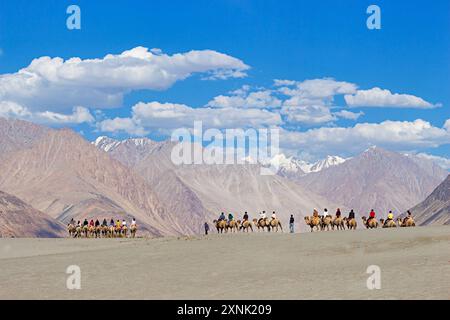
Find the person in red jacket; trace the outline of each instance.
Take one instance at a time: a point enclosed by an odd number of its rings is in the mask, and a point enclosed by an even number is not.
[[[371,208],[371,213],[370,211],[368,222],[372,219],[375,219],[376,217],[375,211],[372,209]]]

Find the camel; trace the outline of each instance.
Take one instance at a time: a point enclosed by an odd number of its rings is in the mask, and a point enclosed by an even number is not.
[[[227,223],[225,220],[217,221],[219,220],[214,220],[213,222],[215,225],[218,233],[223,233],[225,231],[226,233]]]
[[[87,238],[89,237],[89,227],[86,225],[82,227],[82,231],[86,239]]]
[[[70,237],[75,237],[77,232],[77,229],[74,225],[69,223],[67,229]]]
[[[399,218],[397,219],[397,223],[399,227],[415,227],[415,222],[413,218],[411,217],[406,217],[403,219]]]
[[[102,228],[99,224],[99,226],[96,226],[95,229],[95,238],[101,238],[102,232]]]
[[[317,231],[320,231],[320,226],[321,220],[318,216],[314,217],[315,216],[309,217],[310,216],[305,216],[304,219],[306,224],[310,226],[311,230],[312,233],[315,227],[316,229],[317,227]]]
[[[263,219],[258,219],[254,218],[253,221],[254,224],[258,229],[259,232],[261,228],[263,232],[265,227],[266,229],[267,227],[267,231],[270,232],[270,223],[267,218]]]
[[[135,238],[137,231],[137,225],[135,224],[136,225],[132,225],[130,228],[130,232],[131,238]]]
[[[270,225],[273,230],[275,230],[275,232],[278,232],[278,228],[280,228],[283,233],[283,229],[281,223],[279,219],[275,218],[270,221]]]
[[[109,226],[111,227],[107,227],[107,237],[114,238],[115,232],[115,227],[113,226]]]
[[[353,230],[351,229],[356,230],[357,226],[357,222],[355,218],[350,219],[350,221],[347,217],[343,217],[345,218],[343,219],[346,225],[347,225],[347,229],[351,230]]]
[[[331,226],[332,221],[332,217],[328,215],[326,216],[322,216],[321,220],[321,224],[320,227],[323,232],[326,228],[328,232],[329,231]]]
[[[125,226],[122,226],[121,231],[121,236],[125,237],[126,238],[127,238],[128,230],[127,226],[123,225]]]
[[[93,226],[89,226],[88,229],[88,237],[95,237],[95,227]]]
[[[117,237],[121,237],[121,229],[123,229],[119,226],[116,226],[114,230],[114,236]]]
[[[379,227],[378,226],[378,221],[375,219],[374,218],[372,219],[367,220],[367,219],[364,215],[362,218],[363,222],[367,229],[371,229]]]
[[[332,221],[332,222],[331,226],[333,231],[336,226],[337,231],[338,230],[345,230],[345,227],[343,218],[339,216],[340,217],[335,217]]]
[[[397,226],[396,222],[393,220],[387,220],[385,221],[384,219],[380,219],[380,223],[383,229],[384,228],[396,228]]]
[[[248,230],[250,229],[253,233],[253,229],[251,221],[247,220],[246,220],[241,223],[239,220],[238,223],[240,225],[240,229],[242,229],[244,231],[249,232]]]
[[[237,232],[238,230],[238,223],[234,220],[232,220],[228,222],[226,226],[227,230],[226,228],[227,233],[229,229],[230,232]]]

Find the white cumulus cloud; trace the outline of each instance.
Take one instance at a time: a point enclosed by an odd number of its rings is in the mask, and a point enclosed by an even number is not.
[[[384,107],[407,108],[420,108],[427,109],[439,106],[439,104],[435,105],[432,104],[419,97],[413,95],[393,93],[389,90],[376,87],[368,90],[359,90],[354,94],[345,95],[344,98],[348,106],[353,107]]]
[[[184,79],[196,73],[201,74],[210,79],[220,79],[244,77],[249,67],[239,59],[211,50],[194,50],[184,53],[179,53],[171,55],[165,54],[158,50],[149,50],[143,47],[137,47],[118,54],[109,54],[102,58],[96,59],[87,59],[73,58],[66,60],[59,57],[41,57],[33,60],[30,65],[14,73],[0,75],[0,101],[11,101],[27,107],[34,111],[67,111],[78,105],[100,108],[121,106],[124,95],[134,90],[144,89],[155,90],[163,90],[168,88],[176,82]]]

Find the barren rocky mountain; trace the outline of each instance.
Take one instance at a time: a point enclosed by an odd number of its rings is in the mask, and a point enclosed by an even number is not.
[[[143,229],[155,235],[166,235],[188,233],[192,229],[178,222],[176,216],[169,213],[153,191],[144,180],[130,169],[99,150],[71,130],[64,129],[50,131],[30,148],[11,153],[0,163],[0,188],[20,197],[38,209],[65,223],[71,218],[80,219],[87,217],[97,218],[126,217],[135,216]]]
[[[96,147],[104,151],[109,153],[112,157],[126,165],[131,167],[135,165],[146,157],[150,153],[156,148],[158,147],[158,143],[150,139],[146,138],[127,139],[122,141],[113,139],[105,136],[100,136],[102,137],[97,138],[93,143]]]
[[[441,224],[450,225],[450,174],[425,200],[411,209],[410,209],[417,224],[422,225],[437,224]]]
[[[38,140],[51,130],[51,129],[31,123],[30,122],[12,119],[7,119],[0,117],[0,159],[8,153],[30,147]]]
[[[312,173],[297,180],[300,185],[332,201],[343,203],[346,207],[353,208],[360,215],[366,214],[372,208],[379,213],[380,217],[385,216],[390,209],[397,214],[405,211],[415,204],[424,200],[432,191],[448,174],[445,170],[428,161],[417,161],[412,157],[374,147],[372,147],[358,156],[336,166],[328,168],[316,173]]]
[[[4,192],[0,191],[0,238],[5,237],[59,237],[65,235],[65,229],[64,225],[47,215],[35,209],[18,198]]]

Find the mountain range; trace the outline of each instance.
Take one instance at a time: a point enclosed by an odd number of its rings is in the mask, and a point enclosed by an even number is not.
[[[418,225],[441,224],[450,225],[450,174],[424,201],[412,208],[410,210],[415,220]]]
[[[69,129],[52,129],[20,120],[7,120],[0,118],[0,190],[18,198],[29,208],[45,214],[47,218],[65,224],[71,219],[97,218],[118,219],[136,217],[141,227],[142,234],[159,236],[201,233],[204,222],[210,222],[222,212],[232,213],[239,218],[247,210],[253,219],[262,210],[270,212],[274,209],[283,221],[287,221],[291,213],[296,217],[297,230],[305,230],[303,216],[311,214],[313,208],[333,210],[338,207],[344,210],[355,209],[361,215],[372,208],[384,215],[389,210],[403,212],[422,201],[444,180],[448,173],[430,161],[410,155],[405,155],[377,148],[371,148],[361,154],[349,159],[331,156],[315,163],[309,163],[300,159],[278,155],[270,161],[279,165],[278,175],[266,176],[260,174],[260,165],[249,163],[242,165],[175,165],[171,160],[171,154],[174,144],[169,141],[157,142],[147,138],[118,140],[107,137],[99,137],[92,143]],[[55,231],[51,224],[42,224],[42,235]],[[28,235],[34,232],[16,223],[16,229]],[[0,226],[0,234],[11,234],[6,232],[5,226]],[[446,221],[440,218],[432,221]]]

